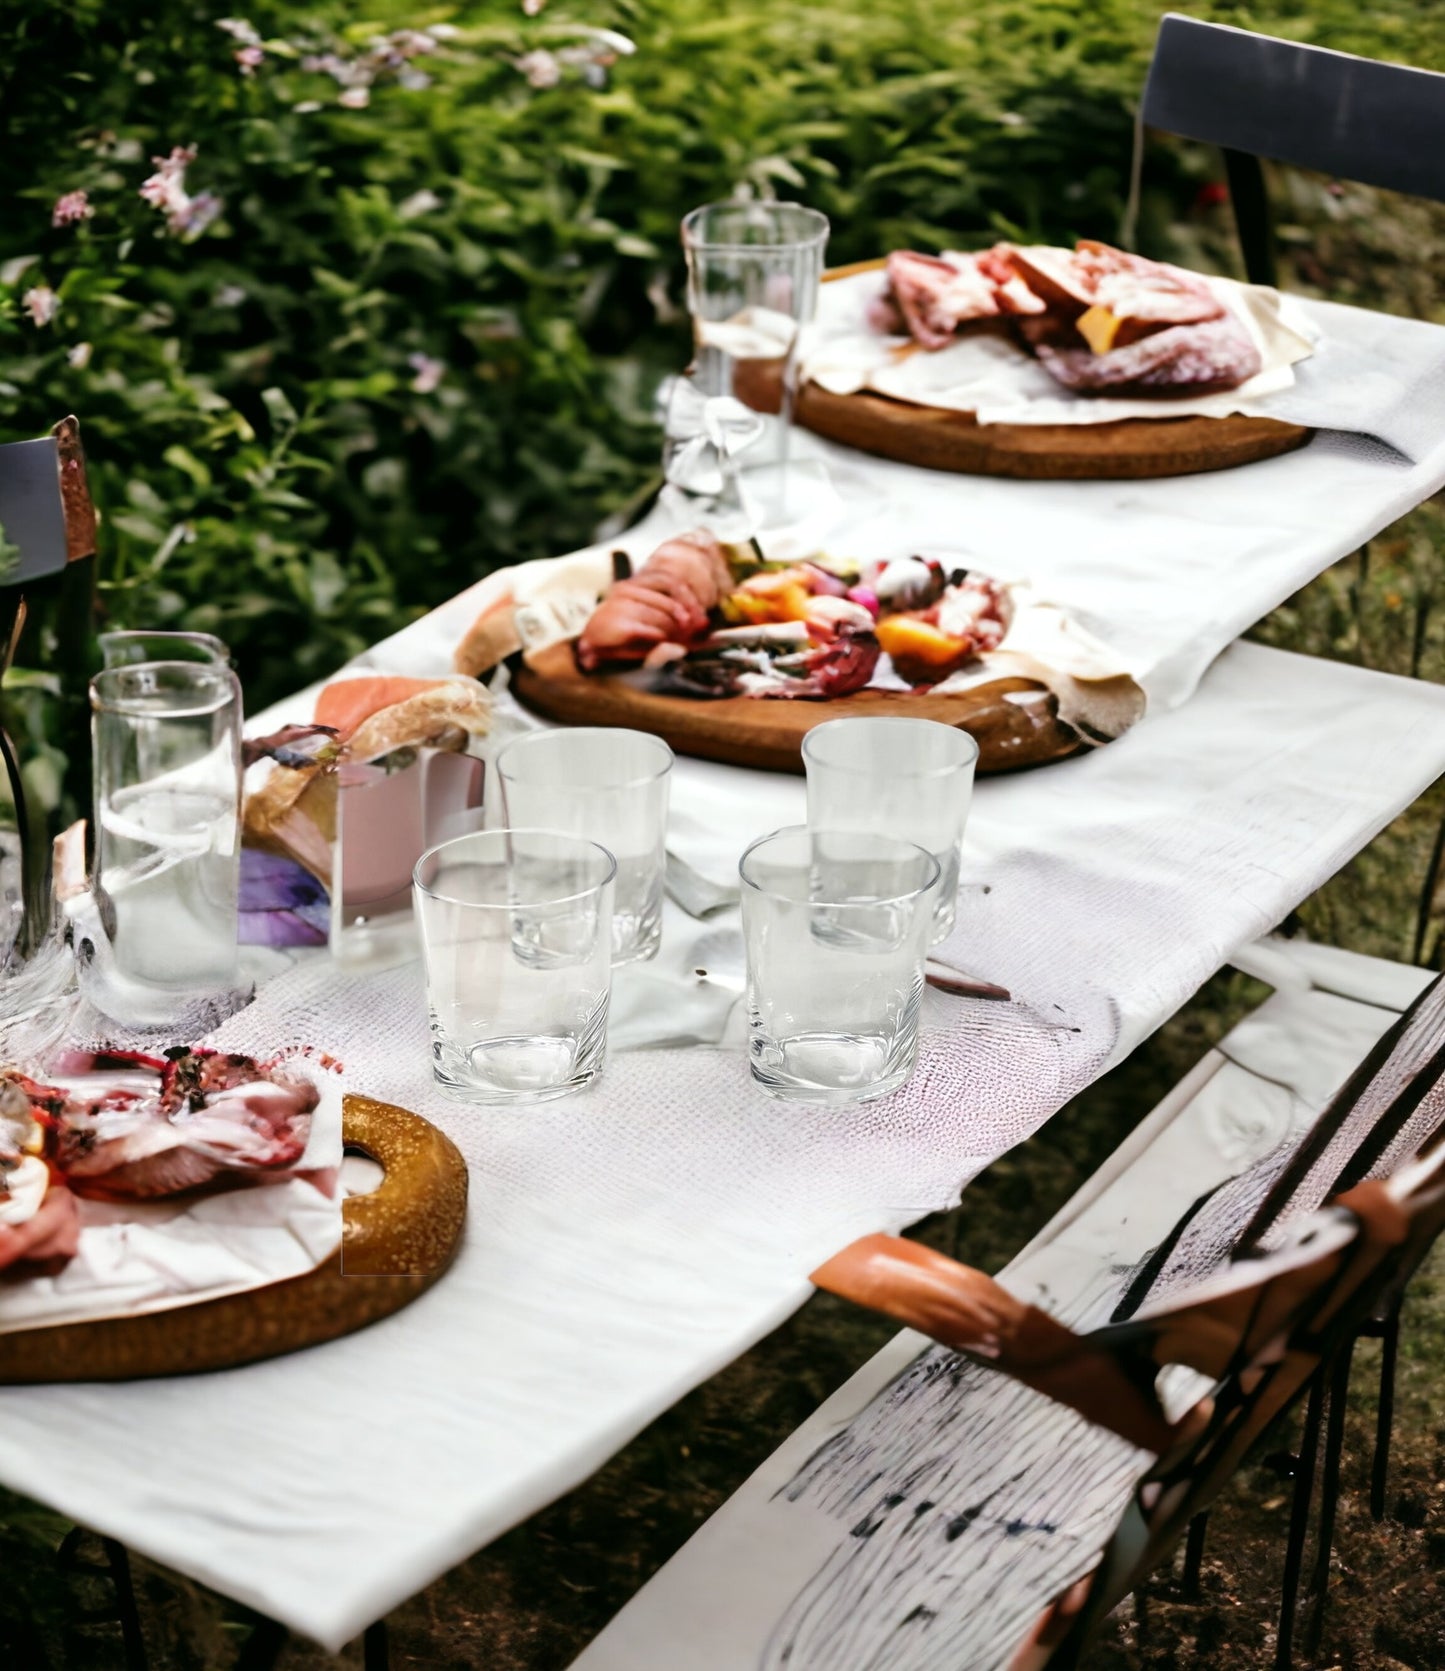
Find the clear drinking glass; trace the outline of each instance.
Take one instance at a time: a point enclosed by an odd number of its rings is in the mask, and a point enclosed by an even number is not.
[[[144,662],[106,669],[90,685],[95,783],[95,898],[103,934],[94,951],[92,997],[112,1019],[140,1026],[164,1026],[207,998],[235,985],[237,956],[242,705],[240,685],[231,669],[215,662]]]
[[[230,666],[229,648],[217,637],[209,633],[197,632],[127,630],[105,631],[98,636],[104,668],[110,668],[151,661],[176,662],[209,662]]]
[[[615,863],[610,853],[592,841],[551,831],[504,829],[462,835],[423,854],[414,870],[414,900],[423,943],[434,1076],[454,1097],[476,1103],[535,1102],[560,1097],[593,1081],[604,1065],[611,970],[611,924]]]
[[[934,856],[912,843],[873,834],[794,827],[777,831],[750,845],[740,863],[742,918],[747,960],[750,1071],[763,1088],[778,1096],[833,1104],[888,1095],[906,1082],[915,1062],[925,963],[939,875]]]
[[[861,716],[824,722],[805,733],[802,748],[807,778],[807,819],[812,827],[872,832],[915,842],[936,856],[941,874],[932,937],[935,943],[946,936],[954,922],[962,837],[970,804],[979,749],[974,737],[960,729],[937,721],[889,717]]]
[[[745,454],[747,464],[779,467],[778,496],[782,494],[792,410],[799,333],[816,315],[829,223],[822,213],[791,202],[724,202],[696,208],[683,219],[681,233],[688,269],[687,303],[693,319],[695,354],[690,380],[703,398],[735,397],[761,411],[776,414]]]
[[[551,829],[595,840],[616,857],[617,873],[613,919],[613,962],[618,965],[654,957],[660,945],[666,838],[672,751],[659,737],[625,728],[578,727],[533,732],[508,743],[495,759],[509,825]]]

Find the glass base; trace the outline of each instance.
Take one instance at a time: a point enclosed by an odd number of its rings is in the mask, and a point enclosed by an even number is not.
[[[599,1077],[605,1063],[605,1010],[602,1024],[580,1039],[566,1034],[513,1035],[484,1040],[464,1050],[434,1032],[432,1050],[434,1079],[452,1098],[475,1104],[521,1104],[554,1100],[585,1088]]]
[[[905,1044],[893,1035],[813,1032],[795,1035],[782,1040],[771,1040],[754,1033],[750,1046],[750,1063],[753,1079],[768,1093],[779,1098],[833,1104],[873,1100],[890,1095],[904,1085],[912,1074],[917,1054],[916,1036]]]

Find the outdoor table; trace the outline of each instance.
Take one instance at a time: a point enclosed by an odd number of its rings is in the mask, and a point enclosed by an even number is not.
[[[1276,924],[1445,770],[1445,689],[1229,640],[1307,579],[1445,482],[1445,418],[1438,443],[1415,464],[1358,438],[1323,435],[1304,451],[1224,476],[1137,483],[1025,483],[945,478],[809,446],[894,496],[894,537],[963,539],[982,556],[1006,535],[1018,569],[1125,649],[1150,699],[1151,714],[1114,744],[1040,770],[979,783],[967,834],[958,922],[943,955],[1014,993],[1006,1005],[927,993],[918,1072],[896,1097],[840,1110],[774,1101],[754,1089],[736,1043],[619,1050],[597,1088],[542,1108],[477,1110],[448,1100],[431,1085],[419,965],[348,976],[322,955],[299,956],[213,1037],[237,1050],[310,1042],[343,1058],[353,1088],[426,1114],[455,1138],[472,1169],[468,1229],[456,1264],[439,1284],[399,1314],[345,1340],[235,1371],[153,1382],[0,1390],[0,1480],[334,1648],[474,1550],[586,1477],[671,1402],[751,1346],[807,1298],[807,1271],[851,1238],[953,1205],[969,1180],[1145,1038],[1233,954]],[[703,872],[725,880],[748,838],[803,816],[802,779],[678,760],[671,845]],[[695,925],[669,907],[662,962],[618,975],[619,1014],[638,1014],[704,941],[725,961],[730,923]],[[438,674],[471,616],[467,594],[362,657],[360,666]],[[253,732],[306,713],[300,701],[254,718]],[[656,525],[619,543],[645,553]]]

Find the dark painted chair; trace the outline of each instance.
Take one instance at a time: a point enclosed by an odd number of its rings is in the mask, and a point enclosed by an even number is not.
[[[1159,1459],[1139,1485],[1097,1568],[1046,1610],[1032,1639],[1015,1659],[1013,1671],[1073,1671],[1106,1616],[1164,1560],[1232,1476],[1248,1450],[1276,1418],[1336,1363],[1389,1286],[1418,1265],[1445,1226],[1445,1149],[1407,1167],[1386,1182],[1366,1181],[1340,1197],[1333,1211],[1354,1219],[1355,1237],[1332,1269],[1322,1263],[1314,1293],[1297,1302],[1289,1330],[1270,1339],[1255,1328],[1245,1332],[1212,1398],[1200,1407],[1208,1419]],[[1289,1641],[1277,1649],[1277,1663],[1289,1664]],[[1250,1260],[1232,1266],[1235,1272],[1248,1272]]]
[[[1163,17],[1139,113],[1142,126],[1222,148],[1232,204],[1248,276],[1254,283],[1275,284],[1276,266],[1268,197],[1261,157],[1343,179],[1445,202],[1445,74],[1371,60],[1170,13]]]

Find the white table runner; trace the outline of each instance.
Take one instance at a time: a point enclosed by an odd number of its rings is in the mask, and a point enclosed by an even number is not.
[[[1110,747],[1042,771],[980,783],[971,822],[955,955],[1016,993],[1008,1006],[928,995],[924,1057],[911,1086],[890,1101],[844,1112],[774,1102],[754,1092],[736,1052],[662,1049],[619,1054],[595,1092],[526,1112],[464,1110],[429,1086],[416,971],[342,981],[323,963],[299,967],[269,986],[265,1010],[287,1016],[295,1037],[333,1046],[367,1092],[417,1107],[453,1134],[472,1163],[472,1207],[464,1250],[448,1278],[407,1310],[348,1340],[234,1372],[152,1383],[0,1390],[0,1479],[335,1648],[442,1571],[594,1470],[657,1413],[761,1337],[806,1296],[806,1272],[862,1230],[900,1226],[955,1199],[963,1184],[1168,1016],[1229,953],[1276,923],[1445,769],[1445,690],[1241,644],[1222,657],[1187,708],[1150,719]],[[678,846],[709,869],[753,834],[802,813],[801,781],[680,762],[676,791]],[[222,1035],[244,1045],[257,1012],[242,1012]]]

